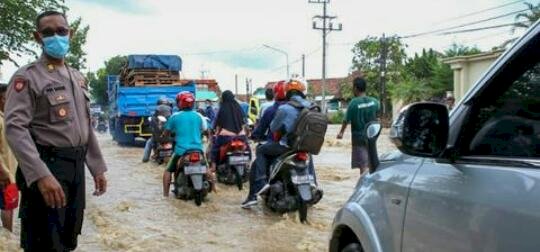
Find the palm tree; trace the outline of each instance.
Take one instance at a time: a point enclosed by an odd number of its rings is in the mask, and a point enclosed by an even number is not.
[[[534,4],[526,2],[527,3],[524,3],[528,8],[527,12],[517,14],[515,18],[516,22],[514,26],[516,27],[514,28],[528,28],[533,25],[536,21],[540,19],[540,3],[539,3],[535,6]]]

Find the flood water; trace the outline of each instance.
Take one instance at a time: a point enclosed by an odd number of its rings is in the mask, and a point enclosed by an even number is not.
[[[308,212],[308,224],[301,224],[296,213],[281,215],[275,214],[265,209],[262,204],[250,210],[241,209],[240,204],[246,197],[247,189],[240,191],[234,186],[219,185],[217,193],[210,193],[201,207],[197,207],[193,201],[184,201],[173,198],[163,198],[161,178],[164,167],[151,162],[141,163],[143,148],[118,146],[108,135],[100,135],[99,140],[108,165],[109,190],[103,197],[92,197],[93,183],[88,176],[87,205],[83,234],[79,239],[78,251],[327,251],[332,220],[336,212],[349,197],[359,176],[359,170],[350,170],[350,140],[336,141],[337,127],[333,127],[329,130],[326,144],[321,154],[314,159],[320,185],[324,191],[324,198]],[[14,235],[0,230],[0,251],[17,251],[18,246],[19,222],[17,218]],[[384,152],[392,148],[385,135],[381,135],[379,151]]]

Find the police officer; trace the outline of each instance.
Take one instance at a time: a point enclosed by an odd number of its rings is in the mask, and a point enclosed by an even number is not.
[[[43,54],[38,60],[19,69],[11,79],[8,90],[5,116],[7,139],[19,162],[17,181],[22,195],[20,208],[21,228],[21,247],[26,251],[71,251],[77,247],[77,238],[81,231],[85,201],[85,181],[84,168],[85,162],[94,178],[96,197],[106,192],[107,183],[104,174],[107,169],[91,126],[88,87],[82,74],[76,70],[66,65],[64,58],[68,51],[72,32],[64,15],[55,11],[47,11],[40,14],[35,21],[37,30],[34,34],[36,41],[42,46]]]

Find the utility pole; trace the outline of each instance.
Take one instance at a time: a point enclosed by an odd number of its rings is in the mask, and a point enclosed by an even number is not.
[[[302,76],[304,80],[305,78],[305,54],[302,54]]]
[[[342,25],[340,22],[335,28],[332,20],[338,17],[336,16],[327,16],[327,4],[329,4],[330,0],[307,0],[311,3],[323,4],[323,16],[317,15],[312,18],[315,19],[322,20],[322,26],[318,26],[317,21],[313,21],[313,29],[318,30],[322,30],[322,44],[323,42],[322,51],[322,82],[321,86],[322,90],[322,109],[326,114],[326,64],[327,42],[326,44],[327,35],[332,31],[342,31]]]
[[[380,95],[380,101],[382,108],[382,115],[384,119],[387,116],[386,87],[387,62],[388,52],[388,39],[386,38],[384,32],[383,34],[380,41],[381,45],[380,58],[380,85],[379,89]]]
[[[246,97],[247,101],[245,102],[249,102],[250,98],[250,87],[249,85],[250,79],[246,78],[245,80],[246,90]]]
[[[238,76],[239,75],[235,74],[235,96],[238,96]]]

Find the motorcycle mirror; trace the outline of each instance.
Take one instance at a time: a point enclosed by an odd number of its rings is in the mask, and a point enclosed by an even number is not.
[[[378,122],[373,122],[369,124],[366,130],[366,135],[368,138],[369,139],[377,138],[379,135],[381,131],[382,127],[380,123]]]
[[[167,121],[167,119],[163,116],[159,115],[161,116],[158,116],[158,120],[161,122],[163,122],[163,123]]]
[[[380,122],[374,121],[369,123],[368,124],[366,128],[367,144],[367,145],[369,164],[369,172],[372,173],[376,170],[380,163],[378,156],[376,142],[382,130],[382,126]]]

